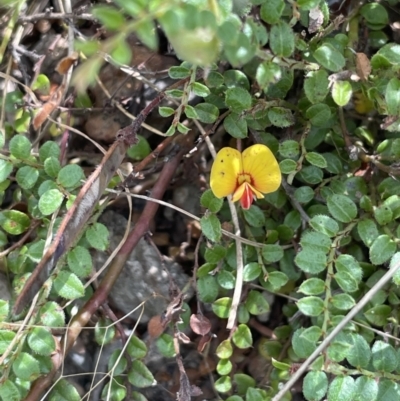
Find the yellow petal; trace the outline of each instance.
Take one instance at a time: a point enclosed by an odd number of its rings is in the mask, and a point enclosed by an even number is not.
[[[214,161],[211,169],[210,184],[212,191],[217,198],[221,198],[231,194],[234,192],[237,186],[237,180],[238,174],[242,172],[242,162],[241,153],[237,150],[226,146],[219,151]]]
[[[251,175],[252,181],[252,186],[258,191],[265,194],[273,192],[277,190],[281,183],[281,173],[278,162],[272,152],[267,146],[260,144],[256,144],[244,150],[242,154],[243,171]]]

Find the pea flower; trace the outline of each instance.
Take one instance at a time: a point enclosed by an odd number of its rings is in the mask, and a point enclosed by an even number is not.
[[[233,203],[239,200],[242,208],[248,210],[255,199],[262,199],[264,195],[276,191],[281,183],[281,172],[277,160],[271,151],[267,146],[260,144],[256,144],[246,149],[241,153],[236,149],[228,147],[222,148],[218,153],[213,163],[211,171],[210,184],[212,191],[217,198],[221,198],[232,194]]]

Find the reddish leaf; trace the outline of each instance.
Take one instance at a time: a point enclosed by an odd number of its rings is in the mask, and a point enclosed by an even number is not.
[[[195,333],[203,336],[209,333],[211,329],[211,324],[209,320],[201,314],[192,314],[190,318],[190,326],[191,328]]]

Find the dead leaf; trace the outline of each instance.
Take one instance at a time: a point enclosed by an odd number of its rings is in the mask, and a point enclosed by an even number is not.
[[[309,33],[314,33],[318,31],[321,27],[323,23],[324,17],[323,19],[323,14],[319,7],[315,7],[309,11],[309,25],[308,29]]]
[[[209,333],[211,329],[211,323],[208,318],[201,314],[192,314],[190,318],[190,326],[193,331],[197,334],[203,336]]]
[[[71,66],[78,60],[79,56],[78,52],[73,52],[72,54],[60,60],[55,69],[59,74],[63,75],[67,74]]]
[[[48,102],[44,103],[40,110],[36,115],[33,120],[33,126],[35,130],[38,130],[46,120],[49,116],[59,105],[62,97],[64,86],[60,85],[54,92]]]
[[[163,326],[160,315],[157,315],[152,317],[149,321],[147,326],[148,334],[154,339],[158,338],[164,331],[165,328]]]
[[[371,72],[371,65],[369,60],[365,53],[359,52],[360,53],[356,53],[356,70],[358,75],[363,81],[367,80]]]
[[[197,347],[198,352],[203,352],[203,351],[205,347],[211,340],[213,336],[209,333],[208,335],[202,336]]]
[[[190,339],[185,333],[181,332],[178,332],[177,337],[178,335],[178,340],[183,343],[188,344],[192,341]]]

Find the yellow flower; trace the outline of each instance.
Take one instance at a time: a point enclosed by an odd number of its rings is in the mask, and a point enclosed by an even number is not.
[[[211,172],[210,185],[213,192],[218,199],[232,194],[234,203],[239,200],[243,209],[249,209],[254,199],[262,199],[265,194],[273,192],[277,190],[281,183],[281,172],[277,161],[270,149],[266,146],[261,144],[256,144],[246,149],[241,153],[236,149],[228,147],[222,148],[218,153],[212,167]]]

